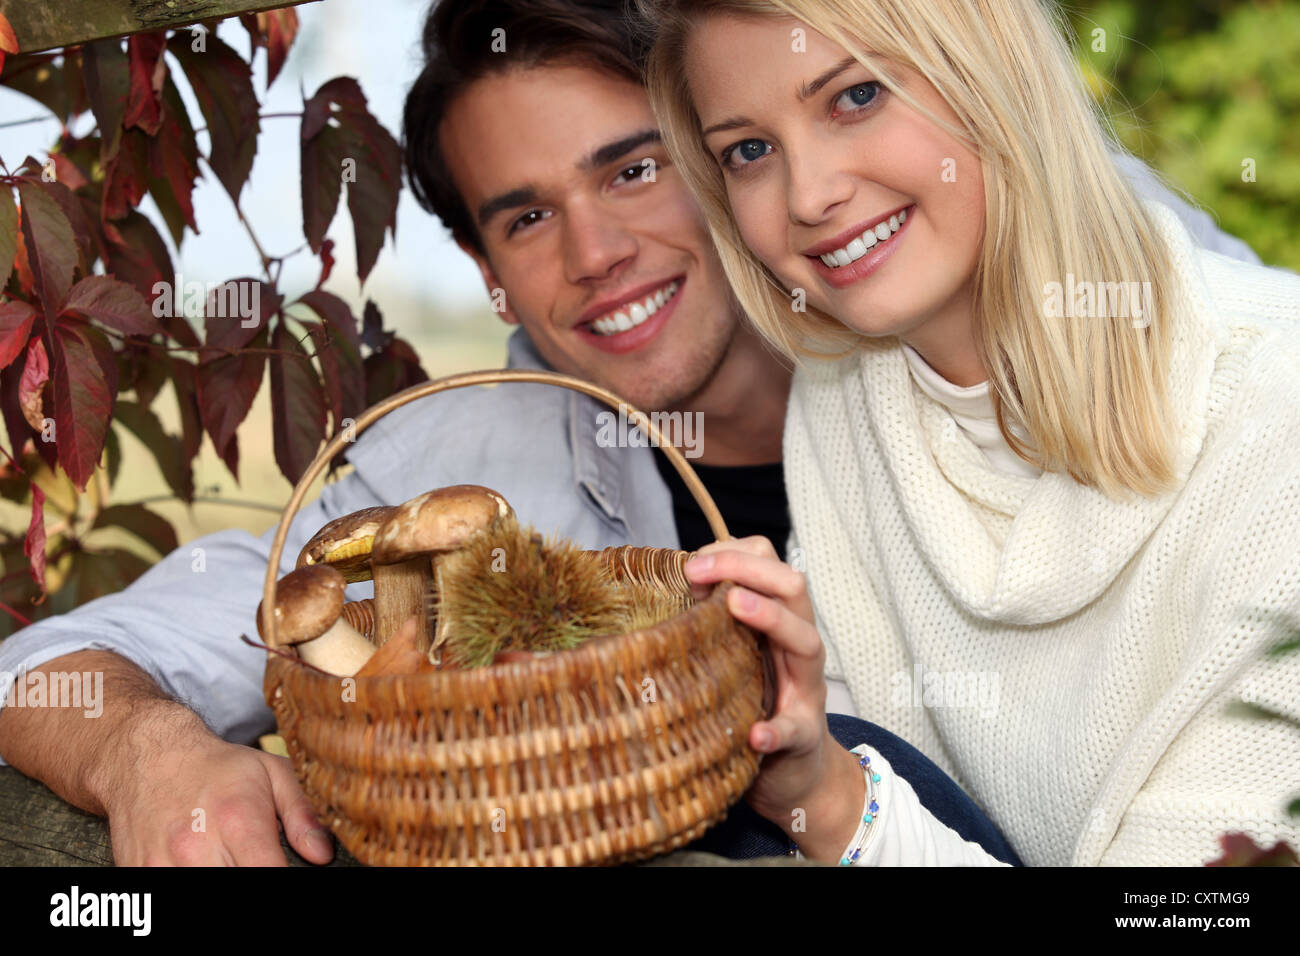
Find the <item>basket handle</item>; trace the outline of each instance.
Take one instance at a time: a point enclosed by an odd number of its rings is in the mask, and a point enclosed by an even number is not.
[[[387,413],[412,401],[434,393],[477,385],[514,382],[538,383],[559,386],[591,396],[614,408],[626,409],[630,423],[645,429],[668,458],[701,508],[717,541],[725,541],[731,538],[716,504],[693,469],[678,449],[667,441],[650,418],[611,391],[572,376],[542,370],[484,370],[451,375],[417,384],[392,395],[370,407],[356,419],[353,427],[354,437]],[[283,513],[272,544],[264,586],[262,628],[266,645],[278,647],[278,637],[273,609],[280,560],[291,523],[311,485],[319,474],[350,441],[346,432],[338,432],[322,449],[297,483]]]

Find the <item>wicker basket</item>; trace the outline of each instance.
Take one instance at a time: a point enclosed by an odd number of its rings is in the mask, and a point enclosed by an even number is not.
[[[360,862],[391,865],[559,865],[617,863],[668,852],[698,838],[740,798],[758,772],[759,756],[747,743],[750,725],[771,713],[772,677],[763,641],[732,617],[725,606],[726,582],[695,604],[682,571],[685,551],[622,546],[587,553],[594,566],[604,563],[622,583],[679,596],[684,612],[645,630],[599,638],[552,656],[472,670],[340,679],[293,661],[291,647],[268,656],[264,687],[299,779],[317,815]],[[411,387],[368,409],[356,420],[356,433],[396,407],[441,390],[499,382],[538,382],[566,387],[628,409],[616,395],[580,380],[548,372],[496,371],[456,375]],[[263,608],[273,608],[277,572],[289,526],[312,482],[344,446],[346,435],[330,441],[297,484],[285,510],[269,555]],[[628,414],[659,443],[698,501],[719,541],[729,537],[716,506],[688,464],[639,411]],[[269,646],[277,647],[274,616],[264,610],[263,629]],[[364,624],[366,609],[358,601],[346,613]]]

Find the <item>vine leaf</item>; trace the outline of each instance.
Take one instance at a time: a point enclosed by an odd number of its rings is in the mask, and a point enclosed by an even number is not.
[[[124,282],[105,276],[92,275],[81,280],[70,291],[63,312],[99,321],[127,335],[144,335],[165,334],[144,299],[136,289]]]
[[[37,314],[29,303],[14,300],[0,303],[0,369],[14,361],[27,344],[31,329]]]
[[[29,560],[32,577],[43,595],[45,591],[46,542],[44,522],[44,510],[45,492],[34,482],[31,486],[32,492],[32,510],[28,528],[24,538],[24,554]]]
[[[280,470],[291,483],[296,484],[315,457],[325,437],[326,409],[320,381],[306,353],[282,321],[273,333],[272,346],[278,352],[270,357],[274,455]]]
[[[180,64],[191,86],[207,124],[211,147],[209,162],[215,174],[236,204],[253,166],[260,126],[258,102],[252,84],[250,67],[234,50],[214,35],[208,34],[205,52],[194,52],[187,37],[176,33],[167,46]]]
[[[101,458],[116,393],[116,363],[113,351],[103,333],[89,326],[61,323],[53,329],[54,349],[51,382],[58,461],[78,489],[83,490]]]
[[[348,181],[348,207],[354,226],[358,277],[363,284],[383,247],[386,231],[395,235],[397,203],[401,188],[402,159],[400,145],[370,113],[358,82],[350,77],[339,77],[325,83],[304,105],[302,125],[302,187],[305,235],[313,252],[319,253],[326,230],[336,211],[342,181]]]
[[[37,184],[23,180],[18,186],[22,207],[21,224],[28,262],[34,280],[36,293],[41,302],[47,319],[51,321],[58,315],[71,284],[78,256],[77,246],[71,225],[55,200]]]

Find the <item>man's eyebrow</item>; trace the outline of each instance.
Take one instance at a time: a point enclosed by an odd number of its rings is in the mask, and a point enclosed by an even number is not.
[[[499,194],[484,201],[478,208],[477,216],[480,227],[486,227],[490,220],[502,212],[525,205],[536,202],[538,197],[538,191],[533,186],[525,186]]]
[[[659,129],[647,128],[601,146],[594,150],[578,164],[580,170],[588,172],[598,169],[620,158],[639,147],[649,143],[658,143],[662,140]]]
[[[828,83],[851,66],[857,63],[856,57],[848,56],[816,78],[802,87],[798,95],[801,101],[811,98]]]

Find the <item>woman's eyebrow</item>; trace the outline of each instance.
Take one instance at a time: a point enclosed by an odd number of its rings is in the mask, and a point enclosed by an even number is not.
[[[813,96],[837,76],[858,62],[854,56],[848,56],[811,81],[803,85],[798,92],[798,97],[802,102]],[[715,132],[723,131],[753,125],[752,121],[743,117],[734,117],[704,129],[701,134],[702,139]]]
[[[715,132],[729,130],[748,126],[755,125],[750,119],[742,117],[733,117],[720,123],[713,125],[702,131],[701,138],[704,138]]]
[[[798,93],[799,101],[804,101],[815,95],[819,91],[828,83],[851,66],[858,62],[854,56],[848,56],[810,82],[804,85]]]

